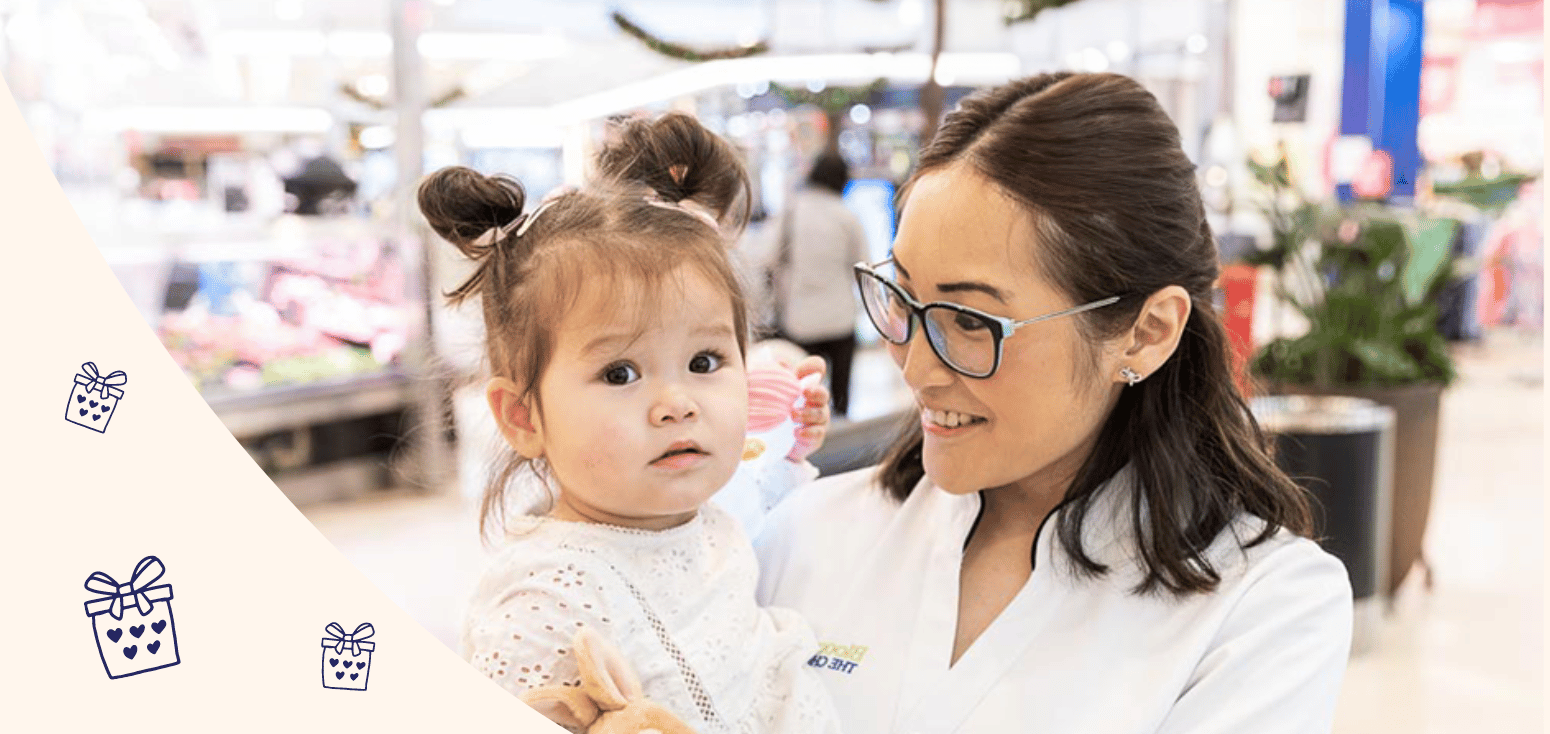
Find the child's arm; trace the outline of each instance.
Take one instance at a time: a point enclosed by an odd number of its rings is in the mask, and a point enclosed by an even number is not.
[[[611,639],[622,634],[596,581],[600,575],[566,558],[532,558],[512,563],[484,581],[465,626],[464,656],[482,673],[507,690],[519,695],[535,687],[550,685],[580,685],[579,668],[571,645],[578,630],[588,627]]]

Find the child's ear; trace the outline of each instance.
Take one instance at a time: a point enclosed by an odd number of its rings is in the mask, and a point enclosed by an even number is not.
[[[513,381],[503,376],[490,379],[486,390],[487,400],[501,433],[512,448],[527,459],[536,459],[543,455],[542,425],[524,398],[522,389]]]

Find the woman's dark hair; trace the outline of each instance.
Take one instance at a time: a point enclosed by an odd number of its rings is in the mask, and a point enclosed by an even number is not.
[[[1100,488],[1127,464],[1133,468],[1134,488],[1127,512],[1145,576],[1134,591],[1143,594],[1164,590],[1178,596],[1214,590],[1221,576],[1205,556],[1206,549],[1240,513],[1248,512],[1267,523],[1244,547],[1261,544],[1282,527],[1305,537],[1312,531],[1308,495],[1274,465],[1269,443],[1233,382],[1226,332],[1213,307],[1213,291],[1219,272],[1216,245],[1206,218],[1192,164],[1182,152],[1177,128],[1152,95],[1133,79],[1113,74],[1050,73],[1019,80],[971,96],[946,117],[902,193],[923,176],[955,163],[970,166],[1021,205],[1032,219],[1037,237],[1032,257],[1044,276],[1076,304],[1129,293],[1113,306],[1078,314],[1078,328],[1090,345],[1120,335],[1134,324],[1145,301],[1164,286],[1179,285],[1188,292],[1193,306],[1175,354],[1143,382],[1124,389],[1063,499],[1057,537],[1077,573],[1092,578],[1109,571],[1082,548],[1082,530]],[[924,476],[920,422],[912,421],[886,456],[881,477],[884,488],[901,502]]]
[[[850,177],[848,165],[839,154],[831,151],[823,153],[816,159],[808,176],[809,183],[832,191],[837,194],[843,194]]]
[[[654,120],[639,119],[623,123],[615,141],[599,153],[592,178],[583,188],[560,195],[524,216],[526,193],[519,181],[505,176],[488,176],[460,165],[439,170],[420,183],[418,204],[433,230],[478,264],[471,276],[446,297],[453,306],[476,296],[482,303],[487,357],[492,374],[515,381],[541,417],[542,406],[537,387],[552,356],[559,317],[576,304],[588,285],[625,293],[627,284],[641,285],[637,313],[653,313],[664,288],[681,267],[693,267],[730,298],[739,350],[747,350],[747,298],[727,254],[727,242],[745,226],[751,200],[750,181],[735,150],[688,115],[673,113]],[[535,468],[513,451],[485,489],[480,512],[481,534],[487,536],[506,514],[506,490],[519,470]],[[710,215],[715,225],[693,212],[690,207]]]

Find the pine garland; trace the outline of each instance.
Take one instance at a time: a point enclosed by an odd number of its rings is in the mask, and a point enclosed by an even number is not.
[[[1010,25],[1014,23],[1032,20],[1042,11],[1067,5],[1076,0],[1005,0],[1006,12],[1004,16],[1005,24]]]
[[[643,42],[648,48],[662,55],[681,60],[696,62],[715,60],[743,58],[765,53],[770,49],[768,43],[762,40],[752,45],[713,50],[696,50],[682,45],[669,42],[655,36],[631,21],[620,12],[614,11],[611,18],[621,30]]]
[[[886,87],[888,81],[884,78],[879,78],[867,85],[856,87],[828,87],[816,93],[810,91],[804,87],[792,87],[771,83],[771,90],[780,95],[790,107],[813,104],[828,113],[843,112],[858,103],[863,103]]]
[[[389,100],[366,95],[360,92],[353,84],[341,83],[338,87],[339,92],[344,96],[378,111],[387,109],[390,104]],[[429,101],[426,107],[432,109],[441,108],[466,97],[468,93],[460,86],[456,86]]]

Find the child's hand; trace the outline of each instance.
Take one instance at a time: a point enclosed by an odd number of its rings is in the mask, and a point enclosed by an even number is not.
[[[814,453],[823,443],[830,421],[829,400],[830,392],[823,384],[823,378],[826,372],[826,363],[821,356],[809,356],[796,365],[795,372],[802,386],[803,403],[793,411],[793,418],[800,426],[796,432],[796,443],[786,458],[793,462],[801,462]]]

